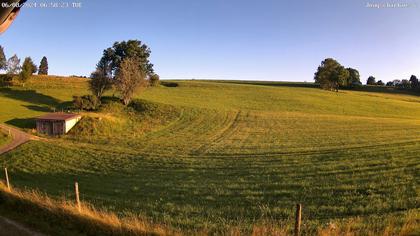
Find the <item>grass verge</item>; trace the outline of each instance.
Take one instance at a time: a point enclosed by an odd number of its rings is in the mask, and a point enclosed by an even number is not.
[[[0,214],[4,216],[19,222],[49,235],[176,235],[176,232],[159,225],[152,225],[143,220],[133,217],[121,219],[113,213],[97,210],[88,204],[82,203],[80,212],[74,204],[64,199],[58,200],[54,200],[39,192],[35,191],[23,191],[13,188],[11,192],[6,188],[4,184],[0,184]]]
[[[121,218],[113,213],[96,209],[92,206],[86,203],[82,203],[80,211],[72,202],[64,199],[58,200],[51,199],[46,195],[37,191],[24,191],[13,188],[11,192],[3,183],[0,183],[0,214],[32,228],[36,229],[44,233],[52,235],[180,235],[184,234],[203,235],[214,234],[205,229],[201,229],[197,231],[183,232],[161,225],[153,224],[144,219],[134,216],[125,218]],[[317,235],[321,236],[328,235],[395,235],[404,236],[419,235],[420,231],[420,216],[418,211],[414,210],[399,217],[383,217],[383,221],[387,222],[386,227],[376,228],[375,225],[365,221],[361,218],[356,218],[345,220],[332,221],[326,225],[318,225],[313,222],[309,224],[304,224],[303,235]],[[292,225],[285,222],[273,222],[256,223],[249,231],[245,232],[238,228],[232,227],[224,232],[220,232],[217,234],[226,235],[291,235],[292,231]]]

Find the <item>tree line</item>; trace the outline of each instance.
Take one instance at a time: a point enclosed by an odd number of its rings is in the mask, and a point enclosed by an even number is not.
[[[34,62],[31,57],[26,57],[21,65],[21,59],[15,54],[8,59],[7,59],[2,46],[0,46],[0,70],[7,72],[1,76],[0,81],[0,85],[3,84],[9,85],[12,81],[13,77],[17,75],[17,78],[24,87],[26,81],[30,78],[32,74],[38,73],[40,75],[48,75],[48,61],[45,56],[41,59],[39,68]]]
[[[323,60],[314,75],[315,83],[319,84],[321,88],[334,91],[338,91],[339,88],[353,88],[357,87],[362,86],[360,79],[360,73],[355,69],[350,67],[346,68],[333,58],[328,58]],[[409,89],[420,92],[420,84],[418,79],[414,74],[408,79],[388,81],[386,84],[381,80],[376,81],[376,77],[370,75],[367,79],[366,84],[370,86],[384,86],[395,87],[401,89]]]

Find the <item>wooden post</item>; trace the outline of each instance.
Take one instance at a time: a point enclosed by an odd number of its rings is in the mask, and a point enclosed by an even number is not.
[[[301,216],[302,206],[301,204],[297,204],[296,206],[296,210],[295,227],[294,234],[295,236],[299,236],[300,235],[301,225]]]
[[[75,182],[75,189],[76,203],[77,207],[80,213],[81,209],[81,203],[80,205],[79,191],[78,184],[79,183]]]
[[[4,168],[6,181],[6,185],[9,191],[11,190],[9,180],[7,168]]]

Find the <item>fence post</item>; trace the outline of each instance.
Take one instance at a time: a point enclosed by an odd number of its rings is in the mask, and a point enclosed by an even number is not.
[[[301,226],[301,216],[302,206],[301,204],[297,204],[296,207],[295,225],[294,235],[297,236],[301,235],[300,234]]]
[[[79,211],[80,213],[81,209],[81,205],[80,203],[79,192],[78,184],[76,181],[75,184],[75,190],[76,204]]]
[[[6,185],[9,191],[11,190],[10,187],[9,179],[8,174],[7,168],[4,168],[6,181]]]

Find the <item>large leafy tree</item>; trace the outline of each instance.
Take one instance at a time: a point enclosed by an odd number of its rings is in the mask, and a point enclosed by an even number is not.
[[[350,75],[347,77],[346,86],[351,87],[353,87],[357,85],[361,85],[360,79],[360,75],[358,71],[359,70],[357,70],[353,68],[348,68],[346,69]]]
[[[140,66],[139,61],[134,58],[125,58],[121,63],[116,75],[116,87],[121,95],[124,105],[128,105],[131,101],[132,97],[137,89],[142,86],[146,86],[147,82],[146,81],[146,72],[142,71]]]
[[[4,49],[1,45],[0,47],[0,70],[5,70],[7,67],[7,61],[4,51]]]
[[[367,85],[376,85],[376,78],[372,76],[369,76],[367,80]]]
[[[349,75],[349,71],[345,69],[342,65],[335,60],[331,58],[328,58],[323,61],[322,61],[320,66],[318,68],[314,78],[316,83],[320,84],[321,87],[325,89],[334,90],[338,91],[339,86],[346,86],[348,79]]]
[[[48,69],[49,69],[48,65],[48,61],[46,57],[44,56],[41,60],[38,72],[39,75],[48,75]]]
[[[149,59],[151,52],[150,48],[145,44],[138,40],[127,40],[129,41],[115,42],[112,47],[108,48],[103,51],[103,55],[98,64],[98,67],[108,68],[111,75],[114,76],[116,75],[122,61],[128,58],[132,58],[139,66],[139,70],[144,72],[148,75],[152,75],[154,71],[153,70],[153,64],[150,63]]]

